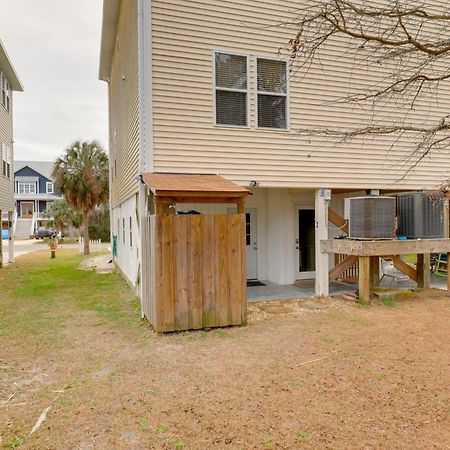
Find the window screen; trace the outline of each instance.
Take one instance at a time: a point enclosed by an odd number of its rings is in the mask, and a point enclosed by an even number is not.
[[[215,53],[215,80],[216,124],[224,125],[247,126],[247,104],[248,86],[247,57],[222,53]]]
[[[258,121],[258,127],[264,128],[287,129],[287,79],[286,62],[282,61],[257,58],[257,99]]]

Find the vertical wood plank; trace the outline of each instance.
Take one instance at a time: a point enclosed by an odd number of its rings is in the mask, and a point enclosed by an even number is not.
[[[241,223],[239,215],[227,215],[228,239],[228,276],[229,294],[228,305],[230,312],[229,316],[231,325],[237,325],[241,323],[241,273],[242,275],[241,264],[240,242],[241,234]]]
[[[359,256],[359,302],[362,304],[369,304],[370,300],[370,257],[366,256]]]
[[[230,324],[229,309],[229,297],[228,268],[228,218],[224,215],[219,215],[215,217],[217,244],[217,252],[219,265],[217,269],[217,276],[216,299],[218,311],[218,326],[225,326]]]
[[[165,309],[164,300],[164,276],[166,275],[164,269],[163,246],[163,216],[155,216],[155,307],[155,314],[154,327],[156,332],[164,331],[164,307]]]
[[[194,329],[202,328],[202,282],[201,278],[202,274],[202,269],[201,246],[202,240],[201,236],[202,232],[202,215],[190,215],[190,225],[188,228],[188,266],[189,270],[188,275],[188,298],[189,320],[189,328]]]
[[[240,246],[241,268],[240,280],[241,286],[241,323],[246,325],[247,321],[247,263],[246,242],[245,238],[246,234],[246,223],[244,215],[240,215]]]
[[[165,216],[161,216],[162,226],[163,263],[163,290],[162,299],[164,307],[163,310],[163,331],[170,331],[174,330],[175,309],[175,301],[174,297],[175,285],[175,279],[176,275],[174,270],[175,266],[174,261],[173,236],[174,216]]]
[[[379,257],[377,256],[373,256],[372,258],[371,256],[370,269],[370,282],[371,286],[376,287],[380,286],[379,285],[380,277]]]
[[[174,330],[185,330],[189,328],[189,321],[188,286],[189,282],[188,277],[188,248],[187,243],[188,225],[190,225],[190,217],[186,215],[173,216],[175,225],[174,230],[174,252],[175,256],[174,260],[176,277],[174,281],[175,297],[175,319]]]
[[[418,287],[426,289],[430,287],[430,254],[417,254],[417,285]]]
[[[153,326],[156,322],[157,289],[156,286],[157,282],[156,273],[156,250],[157,244],[156,239],[156,217],[151,215],[150,220],[150,243],[151,241],[150,250],[150,293],[149,302],[151,322]]]
[[[214,215],[203,215],[202,237],[202,263],[203,301],[202,321],[203,327],[213,327],[217,326],[217,315],[215,297],[215,277],[217,265],[221,263],[215,259],[215,248]]]

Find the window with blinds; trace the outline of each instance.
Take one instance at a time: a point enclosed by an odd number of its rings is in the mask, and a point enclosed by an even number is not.
[[[1,102],[4,108],[9,112],[10,110],[10,92],[11,90],[8,82],[5,75],[4,74],[0,72],[0,96]]]
[[[215,53],[215,123],[218,125],[243,126],[248,126],[248,80],[247,57],[245,56],[223,53]]]
[[[258,128],[283,129],[287,129],[287,65],[285,61],[257,58],[257,116]]]

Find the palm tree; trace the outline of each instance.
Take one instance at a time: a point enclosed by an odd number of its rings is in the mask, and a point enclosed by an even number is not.
[[[98,206],[107,203],[109,192],[108,158],[102,147],[97,141],[87,142],[76,141],[69,147],[65,150],[64,154],[55,161],[53,172],[55,187],[63,193],[67,201],[74,209],[83,213],[84,255],[90,254],[89,243],[89,216],[92,210]]]
[[[62,232],[66,226],[69,230],[69,236],[73,238],[73,227],[80,227],[82,220],[83,216],[81,212],[75,210],[68,204],[66,200],[58,200],[53,202],[46,210],[45,215],[48,219],[52,219],[54,225],[56,229]]]

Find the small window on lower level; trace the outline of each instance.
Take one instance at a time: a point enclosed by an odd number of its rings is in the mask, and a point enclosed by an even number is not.
[[[129,235],[130,243],[130,247],[133,247],[133,242],[132,225],[132,219],[133,218],[129,217]]]

